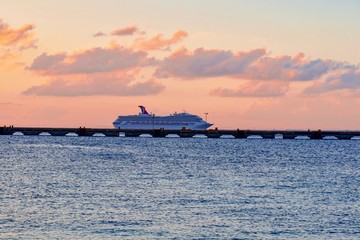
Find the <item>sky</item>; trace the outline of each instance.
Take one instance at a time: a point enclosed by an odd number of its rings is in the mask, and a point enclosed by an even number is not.
[[[113,127],[112,122],[120,115],[138,114],[140,105],[146,106],[148,111],[160,116],[184,111],[198,115],[212,123],[220,129],[292,129],[360,130],[360,13],[360,0],[228,0],[224,1],[212,0],[103,0],[55,1],[0,0],[0,125],[51,127]]]

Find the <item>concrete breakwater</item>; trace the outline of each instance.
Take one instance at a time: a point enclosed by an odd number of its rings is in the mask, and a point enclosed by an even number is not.
[[[239,139],[252,138],[275,139],[273,138],[294,139],[300,138],[315,139],[331,139],[348,140],[356,138],[360,138],[360,131],[328,131],[314,130],[316,131],[308,130],[304,131],[300,130],[239,130],[241,129],[233,130],[221,130],[217,129],[201,130],[193,130],[187,129],[177,130],[155,129],[144,130],[126,129],[100,128],[87,128],[83,127],[75,128],[62,128],[40,127],[21,127],[5,126],[0,128],[0,135],[20,135],[33,136],[40,135],[63,136],[96,136],[117,137],[121,136],[128,137],[140,137],[145,135],[155,137],[176,137],[187,138],[196,137],[219,138],[235,138]]]

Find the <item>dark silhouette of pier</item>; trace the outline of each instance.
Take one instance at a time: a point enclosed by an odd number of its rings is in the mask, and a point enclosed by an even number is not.
[[[360,131],[337,131],[305,130],[306,131],[298,130],[230,130],[211,129],[207,130],[189,130],[191,129],[174,130],[158,129],[140,130],[105,128],[87,128],[83,127],[75,128],[62,128],[40,127],[23,127],[5,126],[0,128],[0,135],[15,135],[36,136],[40,135],[63,136],[96,136],[117,137],[121,136],[128,137],[135,137],[148,136],[160,138],[169,137],[191,138],[194,137],[221,138],[234,138],[238,139],[255,138],[272,139],[276,138],[289,139],[295,139],[299,138],[310,139],[328,139],[349,140],[353,138],[360,138]]]

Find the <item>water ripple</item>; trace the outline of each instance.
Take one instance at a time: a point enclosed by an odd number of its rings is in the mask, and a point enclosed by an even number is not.
[[[146,138],[28,137],[0,136],[0,164],[0,239],[222,239],[360,239],[360,147],[357,141],[238,140],[232,139],[166,139]]]

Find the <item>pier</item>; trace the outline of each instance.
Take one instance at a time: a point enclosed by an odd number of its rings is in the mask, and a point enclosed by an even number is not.
[[[86,137],[94,136],[117,137],[121,136],[128,137],[137,137],[146,136],[160,138],[171,137],[190,138],[195,137],[218,138],[232,138],[241,139],[252,138],[273,139],[277,138],[288,139],[314,139],[318,140],[323,139],[336,139],[341,140],[360,139],[360,131],[335,131],[309,130],[305,131],[297,130],[242,130],[221,130],[217,129],[201,130],[193,130],[187,129],[177,130],[155,129],[134,130],[128,129],[100,128],[88,128],[84,127],[74,128],[62,128],[40,127],[22,127],[4,126],[0,128],[0,135],[14,135],[37,136],[41,135],[54,136],[88,136]]]

